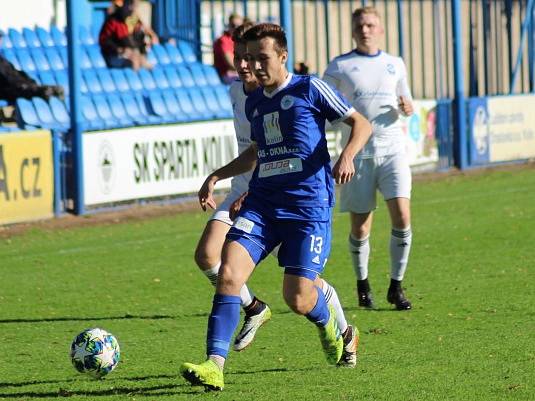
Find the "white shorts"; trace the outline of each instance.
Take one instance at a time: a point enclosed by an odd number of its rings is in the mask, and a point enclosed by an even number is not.
[[[231,191],[227,195],[223,201],[219,204],[217,208],[212,215],[209,221],[213,220],[217,220],[227,224],[232,227],[233,223],[229,216],[229,209],[232,203],[237,199],[245,192],[247,191],[247,188],[236,187],[238,188],[231,188]]]
[[[355,165],[356,171],[355,175],[350,182],[341,187],[340,198],[340,212],[367,213],[377,208],[376,195],[377,188],[382,194],[385,201],[395,198],[405,198],[410,199],[412,181],[411,172],[407,158],[404,154],[398,154],[381,157],[359,159],[355,159]]]

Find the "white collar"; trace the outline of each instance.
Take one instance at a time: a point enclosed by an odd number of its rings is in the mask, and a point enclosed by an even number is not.
[[[266,92],[265,88],[263,91],[264,96],[269,97],[267,98],[272,98],[278,93],[284,89],[288,86],[293,76],[293,74],[292,73],[288,73],[288,76],[284,82],[272,92],[270,93]]]

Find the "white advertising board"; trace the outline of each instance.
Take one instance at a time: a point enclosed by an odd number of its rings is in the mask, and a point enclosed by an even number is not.
[[[94,205],[136,199],[148,198],[197,192],[208,174],[232,160],[237,154],[237,147],[232,120],[175,125],[112,130],[114,131],[88,132],[83,134],[84,192],[85,205]],[[230,179],[218,183],[217,189],[230,186]]]

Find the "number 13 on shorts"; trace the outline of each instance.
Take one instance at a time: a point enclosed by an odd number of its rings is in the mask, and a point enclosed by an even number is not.
[[[311,242],[310,243],[310,251],[319,255],[322,253],[323,241],[323,237],[314,235],[310,235]]]

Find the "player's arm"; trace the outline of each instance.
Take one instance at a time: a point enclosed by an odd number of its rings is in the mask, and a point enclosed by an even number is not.
[[[398,81],[396,90],[396,94],[398,98],[398,108],[400,113],[405,116],[409,116],[413,114],[414,110],[410,89],[408,84],[407,77],[406,68],[403,62],[401,62],[402,66],[401,72],[401,76]]]
[[[253,170],[255,168],[257,159],[257,145],[253,142],[250,146],[237,157],[226,165],[216,170],[206,178],[198,193],[199,202],[203,210],[206,210],[207,205],[214,209],[216,208],[216,204],[213,198],[213,193],[215,186],[218,181],[233,177],[240,174]]]
[[[351,127],[351,130],[347,144],[346,144],[333,168],[333,175],[337,184],[344,184],[350,181],[355,173],[355,169],[353,160],[357,153],[362,149],[369,139],[372,133],[372,129],[371,125],[367,119],[356,111],[343,121]]]

